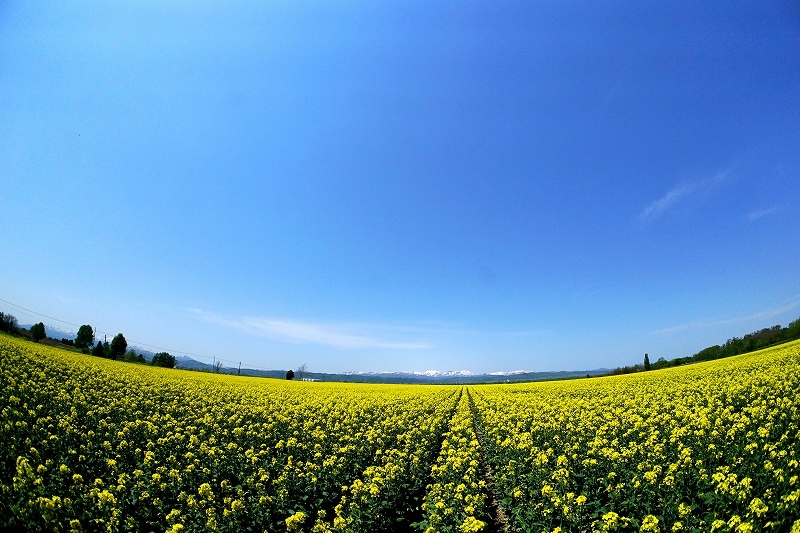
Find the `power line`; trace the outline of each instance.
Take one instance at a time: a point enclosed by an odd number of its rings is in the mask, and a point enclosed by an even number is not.
[[[131,339],[130,343],[165,352],[196,357],[221,361],[233,364],[241,365],[241,361],[234,361],[221,358],[214,356],[210,356],[177,350],[168,349]],[[53,317],[31,310],[4,299],[0,298],[0,302],[3,302],[13,307],[29,313],[65,324],[79,328],[82,327],[76,324]],[[255,370],[269,371],[271,369],[248,364],[248,368]],[[97,329],[95,331],[105,335],[111,335],[113,334]]]
[[[3,299],[0,299],[3,302],[12,306],[36,315],[43,317],[76,327],[80,327],[79,325],[68,322],[33,311]]]

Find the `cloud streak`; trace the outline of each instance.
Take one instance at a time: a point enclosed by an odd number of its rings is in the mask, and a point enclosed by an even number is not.
[[[775,317],[800,307],[800,295],[777,307],[760,311],[750,315],[708,322],[700,321],[685,323],[651,332],[654,334],[665,334],[696,329],[702,329],[724,325],[738,323],[743,323],[755,320]]]
[[[655,219],[683,198],[687,196],[697,188],[697,184],[685,184],[674,188],[661,198],[655,201],[645,208],[640,214],[640,218],[647,220]]]
[[[774,213],[778,210],[779,206],[776,205],[770,208],[753,211],[747,215],[750,222],[752,222],[766,216],[770,215]]]
[[[206,322],[238,330],[251,335],[294,344],[311,344],[342,349],[426,350],[454,343],[458,344],[476,341],[484,342],[488,339],[512,339],[551,334],[550,330],[527,330],[505,331],[479,330],[463,328],[453,324],[437,322],[427,322],[420,325],[319,323],[277,318],[251,317],[232,317],[197,309],[186,309],[192,318]]]
[[[284,342],[323,345],[337,348],[352,349],[383,349],[414,350],[431,348],[427,342],[419,341],[406,341],[387,337],[386,332],[375,326],[313,323],[282,319],[251,317],[243,317],[231,318],[197,309],[189,309],[190,314],[197,319],[216,324],[237,329],[253,335],[264,337]]]
[[[651,221],[657,219],[665,212],[685,198],[696,192],[708,191],[716,185],[724,181],[732,169],[728,169],[713,176],[699,181],[679,184],[669,191],[662,197],[654,201],[641,211],[639,216],[641,220]]]

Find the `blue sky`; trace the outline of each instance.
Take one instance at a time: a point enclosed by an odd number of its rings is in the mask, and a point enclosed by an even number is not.
[[[800,9],[792,2],[612,2],[330,2],[144,2],[3,2],[0,11],[0,298],[37,312],[151,345],[266,368],[295,368],[304,361],[312,371],[466,369],[474,372],[598,368],[687,355],[738,334],[800,318]],[[25,324],[40,319],[2,303]]]

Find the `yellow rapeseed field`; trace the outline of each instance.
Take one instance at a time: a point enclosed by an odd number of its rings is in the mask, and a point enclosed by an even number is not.
[[[0,529],[11,531],[304,531],[381,531],[470,532],[495,528],[491,500],[498,500],[509,531],[800,531],[800,399],[800,342],[707,364],[626,376],[548,383],[472,386],[407,386],[293,382],[162,369],[85,356],[0,335]]]
[[[481,423],[487,432],[486,455],[494,470],[496,483],[515,530],[536,531],[800,531],[800,467],[800,341],[776,348],[707,363],[625,376],[500,387],[488,386],[472,388]]]

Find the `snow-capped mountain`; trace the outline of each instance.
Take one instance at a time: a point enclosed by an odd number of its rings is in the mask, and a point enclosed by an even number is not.
[[[523,374],[531,372],[525,370],[503,371],[483,373],[478,374],[468,370],[453,370],[449,371],[428,370],[424,371],[399,371],[395,372],[387,371],[382,372],[362,371],[350,371],[342,373],[346,375],[375,376],[397,375],[398,376],[418,376],[434,378],[464,377],[491,376],[506,376]]]
[[[74,340],[77,334],[76,331],[66,329],[56,326],[45,324],[45,333],[48,338],[59,340],[65,338],[70,340]],[[20,328],[29,330],[34,324],[19,324]]]
[[[476,375],[476,374],[468,370],[439,371],[435,370],[427,370],[423,372],[412,372],[409,374],[416,375],[423,375],[429,377],[453,377],[468,376],[472,376]]]
[[[326,374],[312,375],[323,380],[332,381],[382,382],[389,383],[491,383],[573,378],[606,373],[608,369],[597,369],[586,371],[561,371],[539,372],[522,370],[506,371],[499,371],[479,374],[466,370],[444,371],[431,370],[423,371],[389,372],[352,371],[337,374]]]
[[[74,339],[77,335],[76,331],[46,324],[45,325],[45,332],[48,338],[59,339],[65,338],[68,339]],[[24,325],[25,329],[30,329],[31,325]]]

